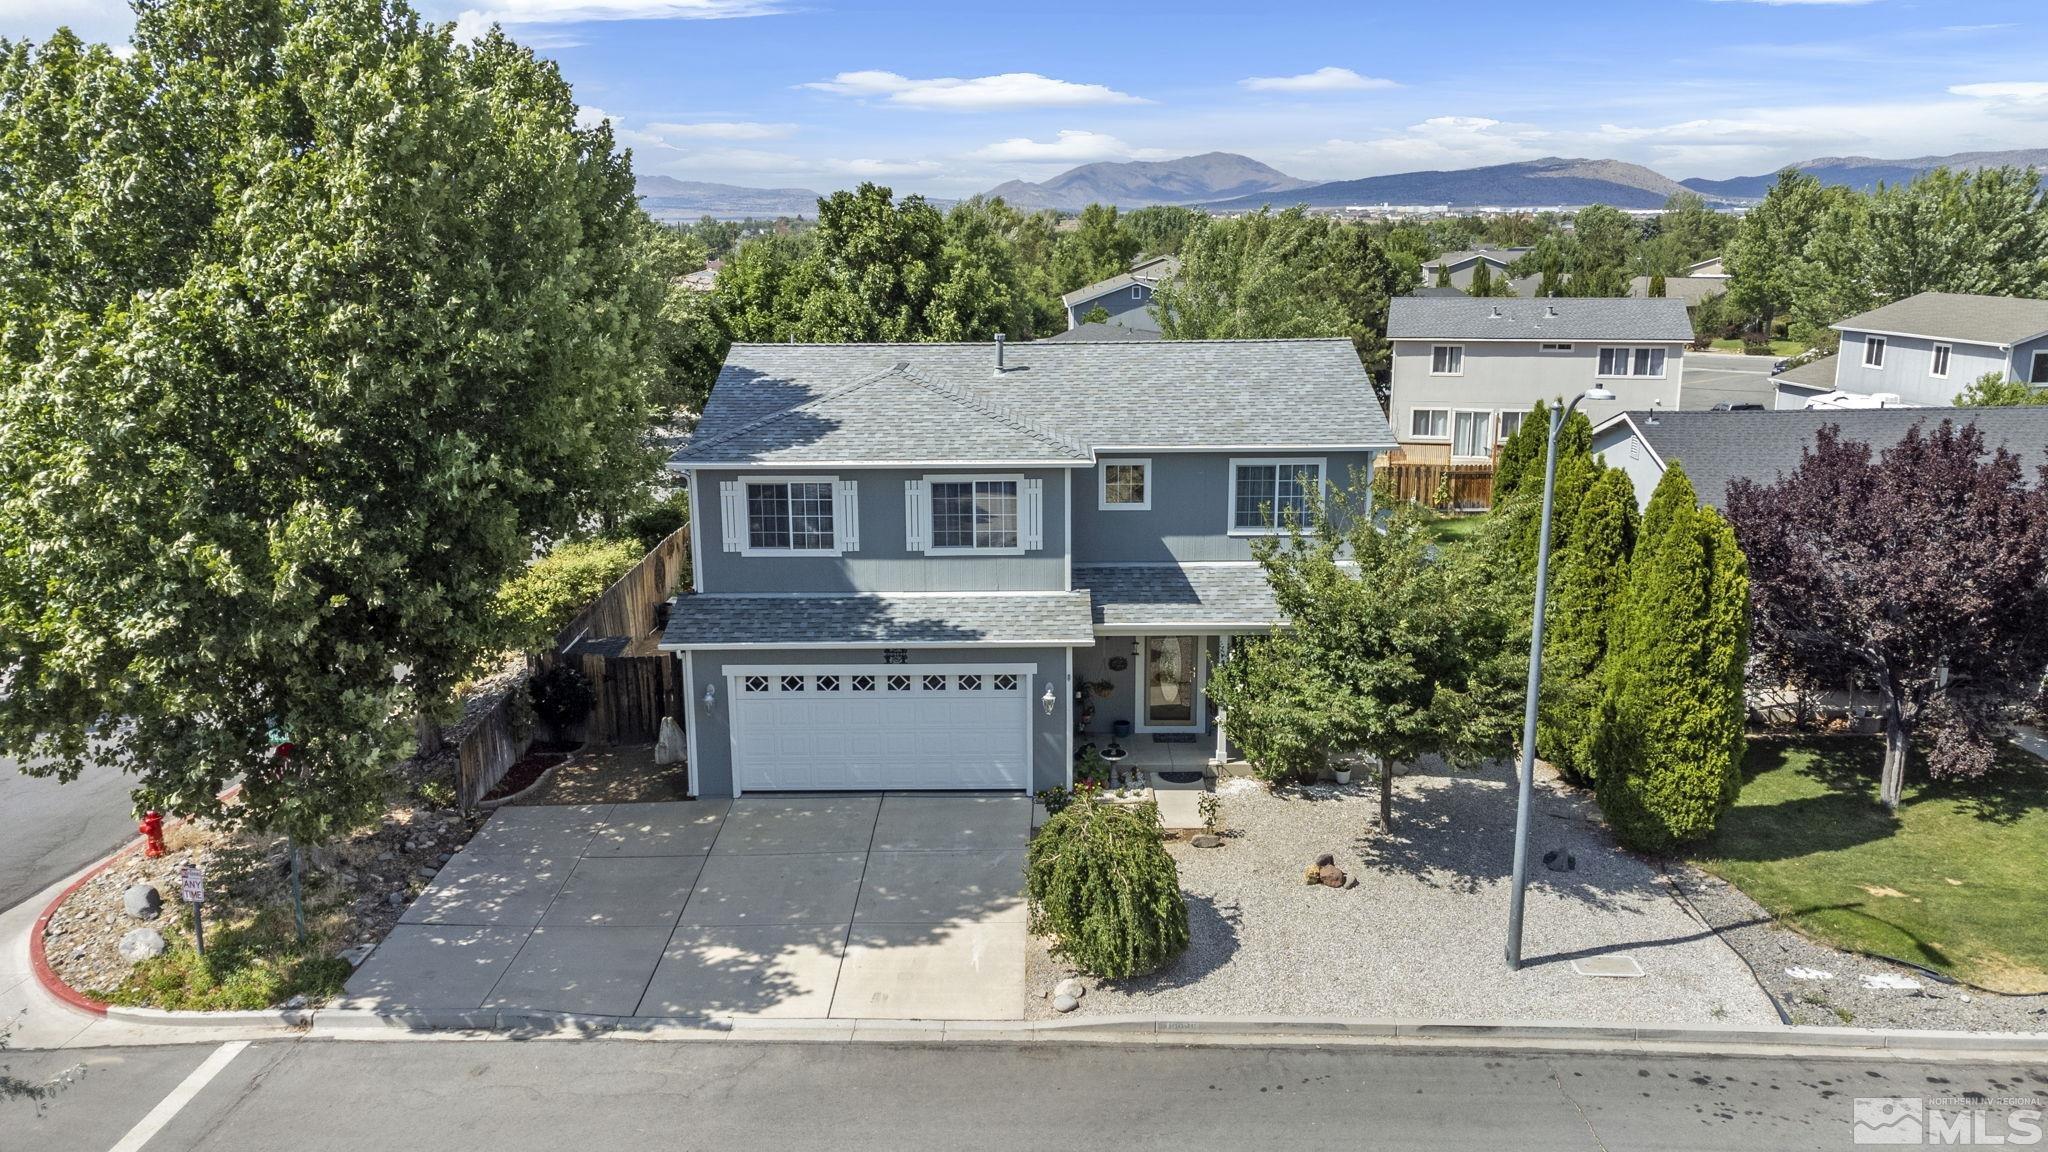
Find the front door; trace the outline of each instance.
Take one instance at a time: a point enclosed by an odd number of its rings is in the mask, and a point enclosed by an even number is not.
[[[1154,636],[1145,638],[1142,646],[1143,662],[1141,666],[1143,708],[1140,727],[1148,731],[1200,731],[1202,716],[1200,694],[1202,689],[1200,664],[1201,640],[1195,636]]]

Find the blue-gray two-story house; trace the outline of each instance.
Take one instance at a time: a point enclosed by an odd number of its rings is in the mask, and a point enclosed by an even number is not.
[[[688,475],[695,588],[674,600],[661,646],[683,661],[691,792],[715,797],[762,791],[917,789],[1033,790],[1069,783],[1078,742],[1162,738],[1221,744],[1206,680],[1235,635],[1265,631],[1282,622],[1250,544],[1292,516],[1320,514],[1333,487],[1369,483],[1374,457],[1396,443],[1349,340],[1303,340],[733,346],[692,436],[669,465]]]

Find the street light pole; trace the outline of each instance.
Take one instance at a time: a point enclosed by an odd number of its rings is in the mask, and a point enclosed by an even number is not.
[[[1558,439],[1564,422],[1583,399],[1612,400],[1614,394],[1596,386],[1551,412],[1547,444],[1534,599],[1532,634],[1520,760],[1510,911],[1506,958],[1512,971],[1521,968],[1524,908],[1533,788],[1534,754],[1537,729],[1548,576],[1548,559],[1555,490]]]

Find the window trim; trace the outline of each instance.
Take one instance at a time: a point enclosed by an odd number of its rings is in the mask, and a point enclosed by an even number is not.
[[[1524,423],[1533,413],[1533,409],[1505,409],[1495,411],[1494,416],[1495,445],[1504,444],[1514,433],[1505,430],[1505,417],[1509,415],[1520,415]]]
[[[842,557],[844,552],[836,505],[839,477],[828,475],[744,475],[738,477],[740,500],[741,555],[769,557]],[[753,544],[749,516],[750,487],[754,485],[788,485],[792,483],[813,483],[825,485],[829,495],[835,502],[832,528],[833,546],[828,549],[811,549],[758,547]]]
[[[1861,363],[1864,369],[1883,370],[1885,354],[1888,349],[1888,338],[1882,336],[1866,335]]]
[[[1153,489],[1153,464],[1150,458],[1127,457],[1119,458],[1106,457],[1099,459],[1097,471],[1098,511],[1147,511],[1151,509]],[[1112,466],[1137,466],[1143,469],[1143,500],[1135,503],[1112,503],[1107,498],[1108,469]]]
[[[1574,344],[1570,342],[1546,342],[1539,345],[1540,353],[1557,354],[1566,354],[1574,352]]]
[[[1634,380],[1668,380],[1672,349],[1668,345],[1658,344],[1637,345],[1599,345],[1595,360],[1595,379]],[[1638,352],[1659,353],[1664,353],[1659,372],[1639,374],[1634,372],[1634,363]],[[1626,354],[1628,371],[1622,372],[1601,371],[1599,359],[1610,352]]]
[[[1934,343],[1930,353],[1930,377],[1946,380],[1949,376],[1953,357],[1953,345],[1949,343]]]
[[[1447,407],[1425,406],[1416,406],[1409,409],[1411,433],[1408,438],[1409,442],[1448,443],[1451,439],[1451,409]],[[1413,433],[1415,414],[1420,412],[1442,412],[1445,416],[1444,426],[1446,431],[1440,436]]]
[[[1228,460],[1228,498],[1226,510],[1226,535],[1236,537],[1258,537],[1279,535],[1287,529],[1276,521],[1273,525],[1239,528],[1236,521],[1238,472],[1241,466],[1273,466],[1277,468],[1290,465],[1302,467],[1313,464],[1316,468],[1320,502],[1326,506],[1329,484],[1327,457],[1233,457]]]
[[[1134,300],[1144,300],[1144,286],[1135,284],[1131,286],[1130,298]]]
[[[964,473],[926,475],[921,478],[925,486],[924,509],[925,548],[922,554],[928,556],[1025,556],[1028,550],[1023,546],[1026,493],[1026,477],[1021,473]],[[936,545],[936,501],[932,488],[935,483],[977,483],[982,482],[1010,482],[1016,485],[1018,546],[1001,548],[959,547],[941,547]]]
[[[1461,342],[1454,344],[1431,344],[1431,367],[1428,374],[1433,377],[1460,377],[1464,375],[1463,370],[1465,347]],[[1455,354],[1456,369],[1451,371],[1438,371],[1436,367],[1436,359],[1438,351],[1447,349],[1454,350]]]
[[[1450,459],[1454,461],[1491,461],[1493,457],[1492,449],[1497,442],[1494,438],[1496,427],[1494,410],[1482,408],[1457,408],[1453,407],[1448,426],[1450,432],[1449,441],[1453,446]],[[1484,419],[1485,425],[1482,441],[1489,451],[1481,455],[1461,454],[1456,453],[1456,428],[1457,418],[1459,414],[1478,415]]]

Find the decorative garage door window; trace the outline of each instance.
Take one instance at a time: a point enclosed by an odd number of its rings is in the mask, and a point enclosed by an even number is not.
[[[1038,678],[1033,665],[984,664],[908,672],[873,666],[731,668],[730,742],[735,788],[741,792],[818,790],[953,789],[1026,790],[1031,782],[1039,711],[1030,693]]]

